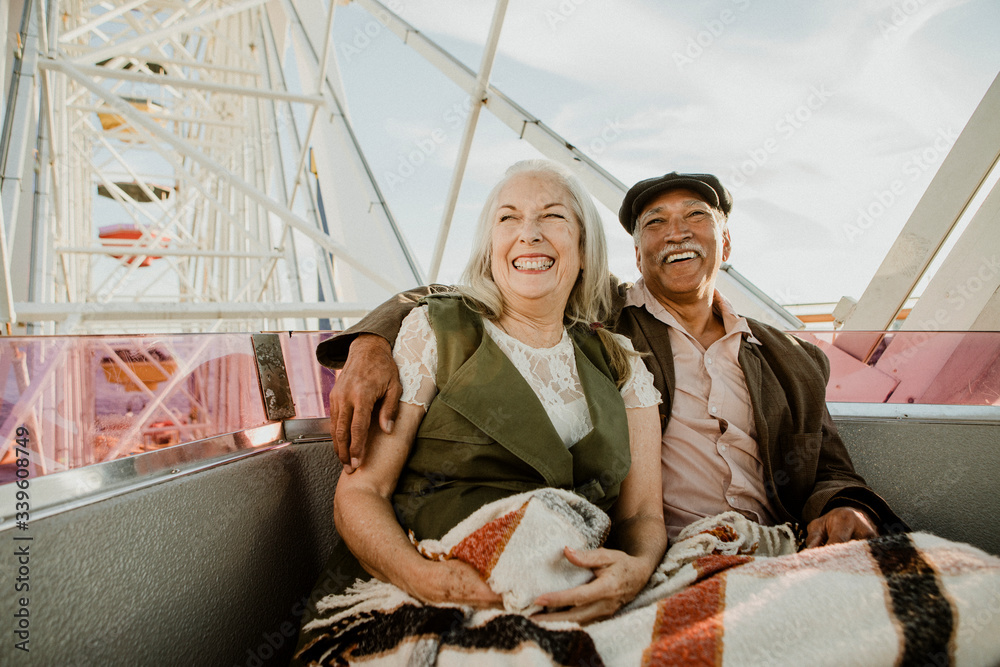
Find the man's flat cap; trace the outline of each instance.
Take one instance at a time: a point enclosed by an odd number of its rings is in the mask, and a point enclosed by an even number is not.
[[[707,203],[720,210],[728,217],[732,207],[732,198],[729,192],[713,174],[682,174],[672,172],[662,176],[646,179],[637,183],[627,192],[619,212],[619,222],[632,235],[636,220],[648,203],[657,196],[670,190],[682,188],[689,189],[702,195]]]

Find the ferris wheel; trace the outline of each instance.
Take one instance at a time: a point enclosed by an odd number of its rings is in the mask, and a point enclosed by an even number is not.
[[[33,333],[270,328],[316,328],[317,321],[360,315],[363,307],[424,280],[370,172],[348,120],[330,38],[334,6],[308,2],[134,0],[126,3],[25,1],[5,125],[3,211],[6,233],[6,308]]]
[[[337,4],[296,0],[135,0],[124,2],[20,0],[9,7],[8,21],[21,20],[16,45],[3,69],[10,72],[1,169],[5,236],[0,291],[0,315],[14,333],[99,333],[331,328],[360,315],[398,290],[436,279],[481,109],[487,110],[543,155],[572,168],[602,204],[616,211],[626,186],[538,118],[490,84],[490,73],[508,1],[497,1],[479,69],[475,72],[376,0],[358,0],[358,4],[469,96],[470,107],[427,276],[422,270],[392,214],[354,132],[338,68],[331,29]],[[794,329],[802,324],[731,269],[720,277],[720,286],[741,310]]]

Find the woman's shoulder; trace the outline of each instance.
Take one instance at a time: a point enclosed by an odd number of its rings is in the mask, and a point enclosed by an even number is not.
[[[407,323],[417,323],[422,321],[425,322],[428,320],[428,308],[427,304],[423,304],[421,303],[412,309],[404,318],[402,324],[402,329],[406,328]]]

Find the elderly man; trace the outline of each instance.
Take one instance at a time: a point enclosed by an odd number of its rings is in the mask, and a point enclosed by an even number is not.
[[[855,471],[824,403],[829,364],[820,349],[757,321],[739,316],[714,288],[721,265],[732,251],[727,224],[733,198],[714,175],[672,173],[638,182],[626,194],[618,218],[633,237],[641,279],[633,286],[617,286],[623,302],[615,330],[630,337],[647,364],[661,393],[663,503],[668,532],[672,539],[687,523],[732,509],[764,525],[791,521],[807,525],[806,547],[866,538],[906,526]],[[331,432],[347,472],[361,464],[372,407],[381,399],[380,427],[390,431],[399,393],[397,373],[388,342],[394,339],[403,315],[426,293],[449,288],[434,286],[397,296],[349,331],[321,345],[316,354],[323,364],[335,366],[350,346],[346,365],[331,395]]]

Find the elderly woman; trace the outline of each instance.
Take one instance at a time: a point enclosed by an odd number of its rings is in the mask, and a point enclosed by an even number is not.
[[[397,422],[390,436],[374,428],[375,442],[363,466],[339,479],[335,500],[335,520],[339,534],[366,571],[426,603],[492,606],[500,600],[472,566],[460,560],[427,560],[406,536],[410,530],[417,540],[436,539],[485,504],[526,491],[552,486],[578,492],[611,515],[613,547],[581,551],[566,549],[564,558],[595,575],[589,583],[540,596],[534,603],[547,609],[544,619],[586,622],[608,616],[638,593],[661,559],[667,544],[660,499],[658,393],[629,341],[600,326],[611,307],[604,234],[597,209],[577,179],[554,163],[537,160],[515,164],[490,194],[481,215],[473,251],[459,294],[433,295],[405,318],[394,352],[404,390]]]

